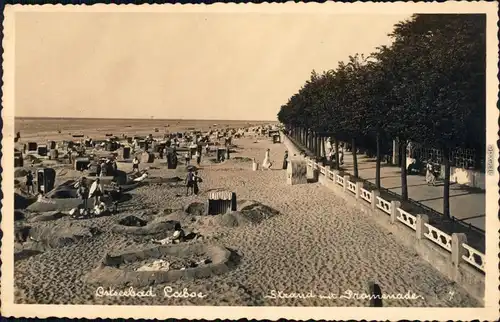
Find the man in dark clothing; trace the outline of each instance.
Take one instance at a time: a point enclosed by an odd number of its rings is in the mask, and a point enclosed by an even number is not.
[[[189,195],[190,190],[193,194],[194,190],[194,183],[195,177],[192,168],[189,168],[188,173],[186,177],[186,185],[187,189],[186,191],[186,195]]]
[[[26,176],[26,182],[27,192],[30,193],[34,194],[35,193],[34,190],[33,176],[32,171],[28,171],[27,175]]]
[[[285,151],[285,156],[284,154],[282,169],[285,169],[286,171],[288,164],[288,151]]]

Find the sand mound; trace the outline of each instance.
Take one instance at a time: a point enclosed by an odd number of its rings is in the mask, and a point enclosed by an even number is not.
[[[115,225],[111,228],[113,232],[124,234],[141,235],[154,235],[163,234],[170,231],[174,231],[175,225],[179,222],[171,220],[162,220],[162,218],[156,219],[150,222],[138,216],[131,215],[127,215],[120,218]]]
[[[27,175],[28,172],[29,171],[23,168],[18,168],[14,170],[14,176],[15,178],[24,177]]]
[[[25,209],[29,207],[35,200],[34,198],[29,198],[19,193],[14,193],[14,209]]]
[[[94,270],[86,276],[86,282],[102,285],[120,285],[145,286],[172,282],[181,279],[194,279],[207,278],[228,272],[239,260],[238,256],[224,247],[215,245],[206,245],[198,243],[196,244],[185,244],[161,246],[114,255],[112,254],[107,254],[99,267]],[[173,261],[174,267],[169,267],[168,270],[144,271],[137,271],[132,269],[144,266],[144,262],[158,260],[156,259],[169,260]],[[183,262],[197,260],[201,258],[205,260],[196,267],[189,267],[182,270],[173,269],[177,265],[181,266]]]
[[[36,164],[42,163],[43,160],[42,160],[35,156],[31,154],[29,154],[25,156],[25,159],[27,163],[31,163]]]
[[[197,216],[201,216],[205,215],[205,204],[200,202],[193,202],[191,203],[185,207],[184,211],[189,214]]]
[[[51,221],[59,219],[64,217],[68,215],[58,211],[50,211],[52,212],[47,212],[37,215],[34,217],[29,219],[28,222],[38,222]]]
[[[243,201],[240,207],[239,211],[232,212],[217,216],[216,220],[220,225],[228,227],[234,227],[246,225],[251,224],[258,224],[265,220],[280,214],[278,211],[257,201]]]
[[[15,211],[14,209],[14,220],[17,221],[24,220],[26,217],[26,213],[24,211],[16,209]]]
[[[40,243],[44,245],[48,248],[52,248],[65,247],[85,238],[91,238],[101,232],[95,228],[91,228],[73,224],[70,224],[64,224],[64,225],[32,227],[29,232],[30,239],[37,243]]]
[[[249,162],[253,161],[253,159],[248,157],[241,157],[238,156],[231,158],[236,161],[243,162]]]
[[[77,198],[55,199],[44,198],[39,200],[38,200],[30,205],[27,209],[33,212],[39,212],[39,213],[52,211],[56,211],[56,210],[60,211],[69,210],[80,207],[83,203],[82,199]],[[91,200],[89,203],[92,204]]]

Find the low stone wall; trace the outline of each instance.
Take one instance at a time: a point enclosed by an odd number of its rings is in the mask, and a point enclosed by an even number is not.
[[[120,285],[143,286],[154,285],[173,282],[180,279],[200,279],[223,274],[229,271],[233,264],[231,260],[231,252],[224,247],[215,245],[193,244],[181,245],[171,245],[161,246],[114,255],[107,254],[100,265],[84,277],[85,282],[94,284],[95,283],[105,286],[110,285]],[[181,257],[188,257],[195,254],[198,255],[202,254],[210,258],[212,262],[206,265],[182,270],[156,271],[128,271],[118,268],[121,264],[150,259],[160,258],[166,255]]]
[[[485,285],[484,265],[485,255],[468,245],[465,234],[457,233],[449,235],[430,225],[428,216],[421,214],[411,214],[400,208],[400,201],[388,201],[380,197],[379,191],[364,189],[362,182],[353,182],[349,175],[340,176],[338,171],[328,169],[307,158],[307,167],[319,172],[318,182],[332,190],[353,206],[374,217],[379,224],[392,233],[407,247],[414,248],[419,255],[431,264],[440,272],[463,287],[470,294],[484,305]]]
[[[282,141],[283,143],[286,147],[289,153],[289,157],[292,159],[293,158],[297,158],[302,159],[304,158],[300,156],[300,151],[297,147],[286,135],[282,134]]]

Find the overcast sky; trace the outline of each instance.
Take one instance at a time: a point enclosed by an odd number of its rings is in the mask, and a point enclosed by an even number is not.
[[[346,60],[350,54],[373,52],[378,45],[389,44],[388,34],[396,23],[409,17],[409,15],[365,15],[226,13],[23,13],[16,13],[15,37],[16,43],[16,116],[49,117],[152,118],[263,120],[275,120],[278,111],[309,77],[312,70],[322,71],[336,67],[339,60]]]

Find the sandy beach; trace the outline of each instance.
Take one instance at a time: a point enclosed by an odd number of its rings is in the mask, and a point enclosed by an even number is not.
[[[347,205],[345,201],[318,183],[291,186],[286,184],[286,171],[281,168],[285,148],[284,144],[274,144],[268,136],[249,135],[232,141],[235,147],[230,159],[220,163],[213,163],[210,157],[203,157],[199,171],[202,181],[198,196],[186,196],[184,183],[173,184],[162,181],[154,182],[153,178],[186,178],[186,168],[181,164],[175,169],[167,169],[164,159],[140,167],[147,167],[152,181],[127,192],[130,198],[119,205],[119,213],[109,216],[75,221],[68,216],[41,221],[32,220],[40,214],[27,213],[25,220],[16,221],[16,225],[30,225],[35,231],[74,232],[67,236],[68,242],[45,248],[38,253],[15,261],[15,303],[60,304],[182,305],[283,306],[368,306],[368,300],[361,297],[368,292],[367,283],[372,280],[379,284],[385,294],[415,294],[414,298],[384,300],[384,306],[409,307],[474,307],[480,305],[461,288],[439,273],[413,251],[399,244],[393,236],[378,225],[373,218]],[[92,282],[103,276],[97,269],[105,256],[133,249],[143,249],[154,246],[148,236],[121,233],[116,230],[117,222],[132,215],[149,223],[175,219],[186,229],[204,237],[187,243],[221,246],[232,254],[227,271],[203,278],[181,279],[168,283],[138,286],[128,285],[103,285]],[[165,123],[153,120],[104,122],[78,121],[65,126],[61,134],[57,133],[59,121],[55,119],[43,121],[16,121],[16,128],[25,142],[36,138],[40,141],[69,139],[71,133],[84,133],[96,138],[109,132],[118,136],[123,133],[146,134]],[[258,204],[260,217],[242,216],[208,216],[197,214],[186,207],[195,202],[205,203],[210,191],[223,190],[235,192],[239,204]],[[204,124],[168,122],[172,124],[170,131],[193,128],[206,130],[215,123],[220,127],[244,127],[248,122],[227,123],[208,121]],[[261,163],[269,147],[273,168],[266,171],[252,171],[252,158]],[[57,168],[58,180],[78,178],[79,173],[64,165]],[[129,290],[132,286],[136,296],[102,296],[102,290]],[[186,298],[165,296],[165,286],[168,294],[186,289],[201,296]],[[129,173],[132,169],[132,163],[118,162],[119,169]],[[137,296],[138,291],[149,291],[149,296]]]

